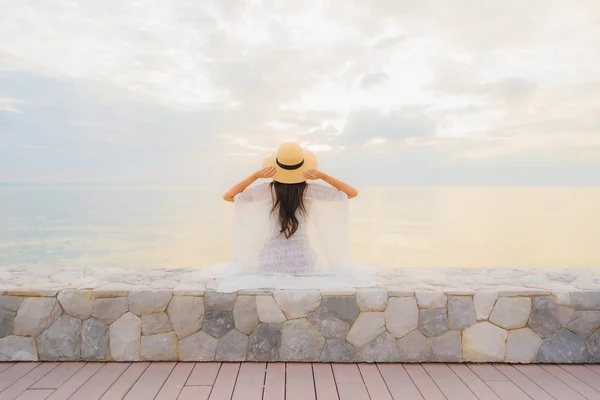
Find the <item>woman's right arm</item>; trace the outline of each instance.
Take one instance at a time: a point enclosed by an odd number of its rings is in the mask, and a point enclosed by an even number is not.
[[[343,192],[347,195],[349,199],[356,197],[358,194],[358,190],[347,184],[339,180],[320,171],[312,169],[308,171],[304,174],[306,178],[312,180],[316,180],[320,179],[324,181],[339,190]]]

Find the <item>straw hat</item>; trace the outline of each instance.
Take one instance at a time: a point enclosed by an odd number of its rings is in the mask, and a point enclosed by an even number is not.
[[[318,164],[315,156],[311,151],[304,149],[296,143],[283,143],[278,149],[276,154],[265,159],[263,163],[263,167],[276,167],[276,174],[271,178],[275,181],[288,184],[293,184],[307,181],[303,173],[311,169],[316,169]]]

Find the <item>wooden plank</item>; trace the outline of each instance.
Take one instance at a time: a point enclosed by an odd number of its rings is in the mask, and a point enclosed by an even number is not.
[[[130,365],[130,363],[107,363],[83,385],[79,388],[69,400],[99,400],[104,394],[127,369]]]
[[[371,399],[384,400],[393,400],[389,391],[376,365],[370,364],[359,364],[359,369],[366,387],[369,395]]]
[[[504,381],[508,380],[506,376],[499,372],[493,365],[489,364],[468,364],[468,366],[475,374],[479,376],[479,378],[485,382],[492,381]]]
[[[296,364],[288,363],[286,366],[286,400],[308,400],[316,398],[314,384],[312,368],[311,364]]]
[[[98,371],[105,363],[87,363],[62,385],[51,394],[48,398],[50,400],[64,400],[69,398],[74,393]]]
[[[30,389],[57,389],[69,379],[80,369],[85,365],[85,362],[62,362],[58,367],[54,369],[49,373],[33,385]]]
[[[519,387],[524,392],[534,400],[553,400],[553,397],[534,382],[520,372],[511,365],[505,364],[496,364],[494,367]]]
[[[600,399],[600,392],[595,390],[563,369],[555,365],[540,365],[541,367],[552,375],[560,380],[568,386],[576,391],[587,399]]]
[[[210,395],[209,399],[214,400],[230,400],[234,389],[240,367],[240,363],[226,363],[222,364]]]
[[[177,400],[208,400],[211,393],[212,386],[188,386],[183,388]]]
[[[537,365],[530,364],[528,365],[515,365],[515,368],[535,382],[540,386],[545,388],[552,396],[558,400],[584,400],[584,398],[572,389],[557,379]]]
[[[587,364],[584,366],[591,370],[595,372],[600,375],[600,365],[596,364]]]
[[[15,364],[14,362],[0,362],[0,373]]]
[[[190,375],[194,367],[194,363],[183,363],[181,362],[176,365],[171,374],[157,395],[155,400],[168,400],[177,399]]]
[[[206,363],[196,363],[185,385],[188,386],[212,386],[215,382],[221,366],[221,363],[211,362]]]
[[[528,400],[531,398],[525,394],[517,385],[510,381],[488,381],[487,385],[494,390],[502,400]]]
[[[17,363],[3,371],[0,375],[0,392],[40,365],[40,363],[34,362],[32,363]]]
[[[492,400],[500,400],[500,398],[494,393],[490,387],[483,382],[470,368],[463,364],[449,364],[450,369],[462,380],[477,397],[481,399]]]
[[[59,363],[49,362],[47,363],[42,363],[34,369],[9,386],[0,393],[0,399],[5,400],[13,400],[55,368],[59,366]]]
[[[316,398],[319,400],[337,400],[339,398],[331,364],[327,363],[315,363],[313,366],[313,374],[315,386]],[[284,398],[283,395],[281,397],[273,398],[278,400]],[[265,396],[265,400],[267,400]]]
[[[280,400],[285,398],[285,393],[286,367],[284,363],[268,363],[266,373],[265,386],[263,396],[263,400]]]
[[[174,368],[176,364],[175,362],[164,362],[159,363],[152,363],[133,386],[123,400],[153,399],[160,390]]]
[[[423,399],[421,393],[409,375],[409,369],[405,369],[401,364],[377,364],[378,369],[384,380],[394,400],[403,399],[407,399],[414,400]],[[410,365],[406,365],[408,368]]]
[[[452,371],[446,364],[423,364],[423,367],[431,377],[448,400],[478,400],[475,396],[463,382]]]
[[[149,367],[150,363],[146,362],[140,363],[132,363],[127,369],[101,398],[101,400],[121,400],[133,386],[148,367]]]
[[[427,400],[441,400],[446,398],[434,381],[420,364],[405,364],[404,368],[420,392],[421,395]]]
[[[238,375],[232,398],[232,400],[261,400],[263,396],[263,391],[265,379],[266,367],[266,363],[242,363]]]
[[[571,374],[587,384],[596,390],[600,391],[600,380],[595,372],[591,371],[588,367],[581,365],[561,365],[560,367]]]
[[[48,398],[54,391],[53,389],[38,389],[34,390],[27,390],[17,397],[16,400],[44,400]]]
[[[367,391],[358,367],[356,364],[332,364],[334,376],[340,400],[369,400],[369,395]]]

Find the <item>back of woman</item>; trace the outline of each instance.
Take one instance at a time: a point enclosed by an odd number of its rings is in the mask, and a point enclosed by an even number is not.
[[[235,186],[224,195],[224,200],[236,202],[236,261],[257,267],[260,273],[274,275],[310,275],[315,273],[318,265],[332,264],[332,258],[336,256],[340,261],[341,243],[347,240],[345,200],[357,196],[357,191],[348,185],[317,170],[317,161],[312,153],[293,143],[285,143],[279,148],[276,156],[271,157],[264,161],[263,168]],[[273,178],[272,182],[263,183],[251,186],[258,178]],[[306,183],[310,180],[323,180],[329,186],[313,183]],[[344,248],[342,252],[349,254],[349,250]]]

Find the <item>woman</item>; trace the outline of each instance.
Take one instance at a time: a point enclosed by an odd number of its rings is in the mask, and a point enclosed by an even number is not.
[[[236,261],[245,265],[256,264],[261,274],[289,275],[312,275],[325,270],[324,268],[349,267],[351,263],[350,252],[347,243],[346,215],[345,201],[359,195],[356,189],[318,170],[317,161],[313,153],[294,143],[284,143],[279,147],[276,155],[265,160],[261,169],[239,183],[224,194],[224,200],[236,203],[236,222],[243,222],[238,227],[237,254]],[[248,187],[260,178],[272,178],[272,182]],[[331,185],[307,184],[306,180],[321,180]],[[265,215],[262,211],[268,210],[269,214]],[[255,245],[249,244],[254,239]],[[268,226],[263,224],[269,220]],[[264,235],[265,227],[268,234]],[[256,205],[253,211],[251,205]]]

